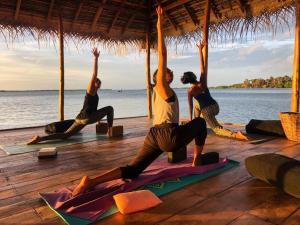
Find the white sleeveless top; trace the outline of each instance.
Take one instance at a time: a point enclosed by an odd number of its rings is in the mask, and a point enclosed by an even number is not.
[[[163,99],[159,94],[156,89],[156,87],[154,87],[153,96],[153,114],[154,116],[153,121],[153,125],[158,125],[164,123],[179,123],[179,105],[177,97],[174,91],[175,102],[168,102]]]

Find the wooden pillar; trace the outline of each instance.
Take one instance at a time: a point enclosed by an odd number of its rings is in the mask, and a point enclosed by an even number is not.
[[[150,34],[151,29],[150,25],[151,19],[151,0],[148,0],[148,17],[146,35],[146,72],[147,90],[148,109],[147,111],[148,119],[152,119],[152,89],[151,82],[150,65],[150,57],[151,51],[150,47],[151,37],[151,32]]]
[[[202,50],[203,54],[204,69],[204,73],[207,77],[208,65],[208,44],[209,32],[210,16],[211,6],[211,2],[210,0],[206,0],[205,7],[204,21],[202,33],[202,39],[204,46]]]
[[[60,72],[60,80],[59,97],[59,119],[60,121],[64,120],[64,40],[63,25],[62,18],[60,14],[59,18],[59,22],[58,27],[59,27],[58,31],[59,43],[59,54]]]
[[[294,55],[293,75],[292,91],[291,106],[291,111],[294,112],[299,112],[299,86],[300,86],[299,82],[300,70],[299,72],[300,64],[300,0],[296,0],[295,2],[296,6],[295,14],[296,18],[295,35]]]

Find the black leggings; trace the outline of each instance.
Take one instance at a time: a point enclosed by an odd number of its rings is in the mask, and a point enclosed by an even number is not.
[[[82,130],[86,125],[95,123],[100,120],[104,117],[107,116],[107,122],[109,127],[113,127],[114,111],[112,106],[108,106],[103,108],[99,109],[91,114],[89,116],[87,119],[76,119],[75,121],[68,130],[63,133],[57,133],[46,136],[40,137],[40,141],[52,140],[59,139],[66,139]]]
[[[206,123],[204,119],[199,117],[193,120],[186,124],[181,126],[170,124],[164,124],[152,127],[149,132],[145,139],[143,147],[139,152],[136,158],[130,164],[125,167],[121,167],[122,174],[122,178],[129,179],[135,178],[143,171],[159,156],[164,152],[173,152],[178,150],[182,147],[188,145],[194,138],[196,146],[202,146],[205,144],[206,136],[207,136]]]

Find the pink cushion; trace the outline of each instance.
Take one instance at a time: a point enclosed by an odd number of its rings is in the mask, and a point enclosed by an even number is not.
[[[138,191],[137,191],[122,193],[113,196],[113,197],[119,210],[122,214],[127,214],[144,210],[158,205],[163,202],[154,194],[151,191],[147,190],[140,190]]]

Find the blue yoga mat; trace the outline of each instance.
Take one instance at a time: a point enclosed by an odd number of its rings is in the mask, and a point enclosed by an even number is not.
[[[174,191],[182,188],[188,185],[204,180],[208,178],[219,174],[233,168],[238,166],[239,162],[233,160],[229,160],[229,162],[223,167],[198,175],[194,175],[177,178],[177,179],[159,183],[146,185],[139,188],[140,189],[147,189],[151,191],[157,195],[157,196],[161,196]],[[45,199],[43,199],[47,204],[57,215],[61,217],[66,224],[73,225],[87,225],[101,220],[118,212],[118,210],[115,205],[109,210],[104,214],[102,215],[95,221],[86,220],[64,214],[53,208],[49,205]]]
[[[63,140],[54,140],[36,144],[32,145],[26,145],[26,143],[20,143],[12,145],[8,145],[0,146],[1,149],[5,151],[8,155],[19,154],[29,152],[37,151],[41,149],[41,148],[50,147],[60,147],[75,144],[88,142],[98,140],[103,140],[107,138],[108,137],[104,134],[98,134],[95,132],[83,132],[85,133],[80,133],[70,137],[70,138]]]

